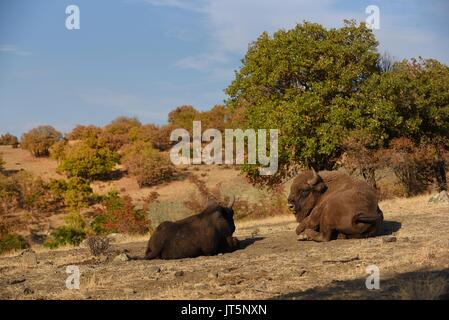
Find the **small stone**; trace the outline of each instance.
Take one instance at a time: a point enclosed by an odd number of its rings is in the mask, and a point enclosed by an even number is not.
[[[175,277],[180,277],[184,276],[184,272],[182,271],[176,271],[174,274]]]
[[[130,258],[126,253],[122,253],[118,255],[114,258],[114,261],[118,262],[122,262],[129,261],[130,259]]]
[[[212,272],[208,273],[208,278],[213,279],[219,278],[217,277],[219,276],[218,272]]]
[[[33,250],[29,249],[24,251],[23,251],[21,255],[22,257],[22,263],[27,266],[34,266],[38,264],[36,253]]]
[[[394,236],[385,236],[387,237],[383,237],[383,242],[386,243],[396,242],[397,240],[398,239]]]
[[[203,289],[207,289],[209,286],[207,284],[203,283],[197,283],[192,286],[196,289],[203,290]]]
[[[160,267],[156,266],[150,266],[148,269],[149,272],[156,273],[160,273],[161,271]]]
[[[25,294],[33,294],[34,292],[34,290],[30,288],[28,288],[28,287],[24,289],[23,292]]]

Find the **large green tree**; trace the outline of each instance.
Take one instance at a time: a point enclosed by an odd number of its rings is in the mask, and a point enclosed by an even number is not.
[[[348,131],[354,128],[357,115],[353,111],[354,106],[349,103],[351,98],[371,75],[379,72],[377,42],[371,30],[363,24],[358,25],[353,21],[345,21],[344,27],[327,29],[318,24],[305,22],[297,25],[294,29],[277,31],[272,37],[265,32],[250,46],[240,69],[236,72],[235,79],[225,91],[229,96],[227,104],[234,114],[232,119],[237,119],[239,126],[254,128],[276,128],[280,130],[279,147],[279,173],[270,179],[274,181],[282,176],[291,165],[298,164],[316,167],[322,169],[332,167],[342,151],[342,142]],[[259,172],[255,166],[244,166],[249,176],[257,180]]]
[[[367,136],[365,147],[375,149],[389,146],[392,139],[404,137],[413,140],[416,145],[420,146],[427,145],[432,147],[433,153],[428,155],[434,158],[433,165],[437,182],[440,190],[446,190],[445,165],[444,159],[449,146],[449,67],[433,59],[413,59],[409,61],[405,60],[394,64],[390,71],[373,75],[364,85],[362,89],[354,95],[348,103],[352,106],[357,119],[356,126],[361,129],[356,134]]]

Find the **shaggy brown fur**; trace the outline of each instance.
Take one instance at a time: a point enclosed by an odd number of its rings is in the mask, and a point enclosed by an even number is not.
[[[376,235],[380,230],[383,220],[383,214],[378,205],[378,196],[377,191],[365,182],[337,172],[324,172],[317,174],[313,169],[299,174],[293,182],[288,200],[289,207],[294,213],[299,224],[296,230],[300,240],[328,241],[337,238],[362,238]]]
[[[167,221],[160,224],[150,238],[148,244],[144,259],[177,259],[191,257],[215,255],[221,253],[234,251],[238,246],[239,241],[231,235],[236,231],[233,218],[234,213],[232,206],[235,200],[231,200],[231,203],[226,207],[220,205],[215,203],[210,203],[205,210],[200,213],[181,220],[176,222],[171,222]]]

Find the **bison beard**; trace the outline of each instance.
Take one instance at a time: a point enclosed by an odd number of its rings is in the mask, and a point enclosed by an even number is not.
[[[296,177],[292,185],[289,197],[289,208],[293,210],[299,224],[296,230],[299,240],[330,241],[332,239],[363,238],[373,236],[379,233],[383,220],[383,214],[378,205],[378,198],[377,191],[364,181],[354,179],[344,174],[335,172],[324,172],[318,175],[313,169],[302,173]]]
[[[150,238],[148,242],[147,249],[144,257],[139,259],[176,259],[201,256],[202,255],[215,255],[219,253],[232,252],[238,248],[238,240],[232,236],[235,230],[233,218],[234,212],[232,208],[234,201],[233,198],[227,207],[222,206],[218,204],[209,204],[205,210],[200,213],[176,222],[171,222],[167,221],[160,224]]]

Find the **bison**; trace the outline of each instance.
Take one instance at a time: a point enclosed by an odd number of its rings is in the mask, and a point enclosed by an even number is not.
[[[329,241],[336,238],[342,239],[353,238],[363,238],[376,235],[380,231],[383,220],[383,214],[378,205],[378,194],[376,190],[364,181],[354,179],[347,175],[337,172],[323,172],[319,174],[312,169],[301,173],[294,179],[288,199],[288,206],[293,212],[299,224],[296,230],[299,240]]]
[[[222,206],[215,202],[209,202],[205,209],[200,213],[175,222],[171,222],[167,221],[160,224],[149,239],[145,255],[143,259],[176,259],[201,256],[202,255],[208,256],[220,253],[231,252],[238,248],[239,240],[231,235],[235,232],[235,226],[233,218],[234,212],[232,208],[236,198],[232,198],[226,207]]]

